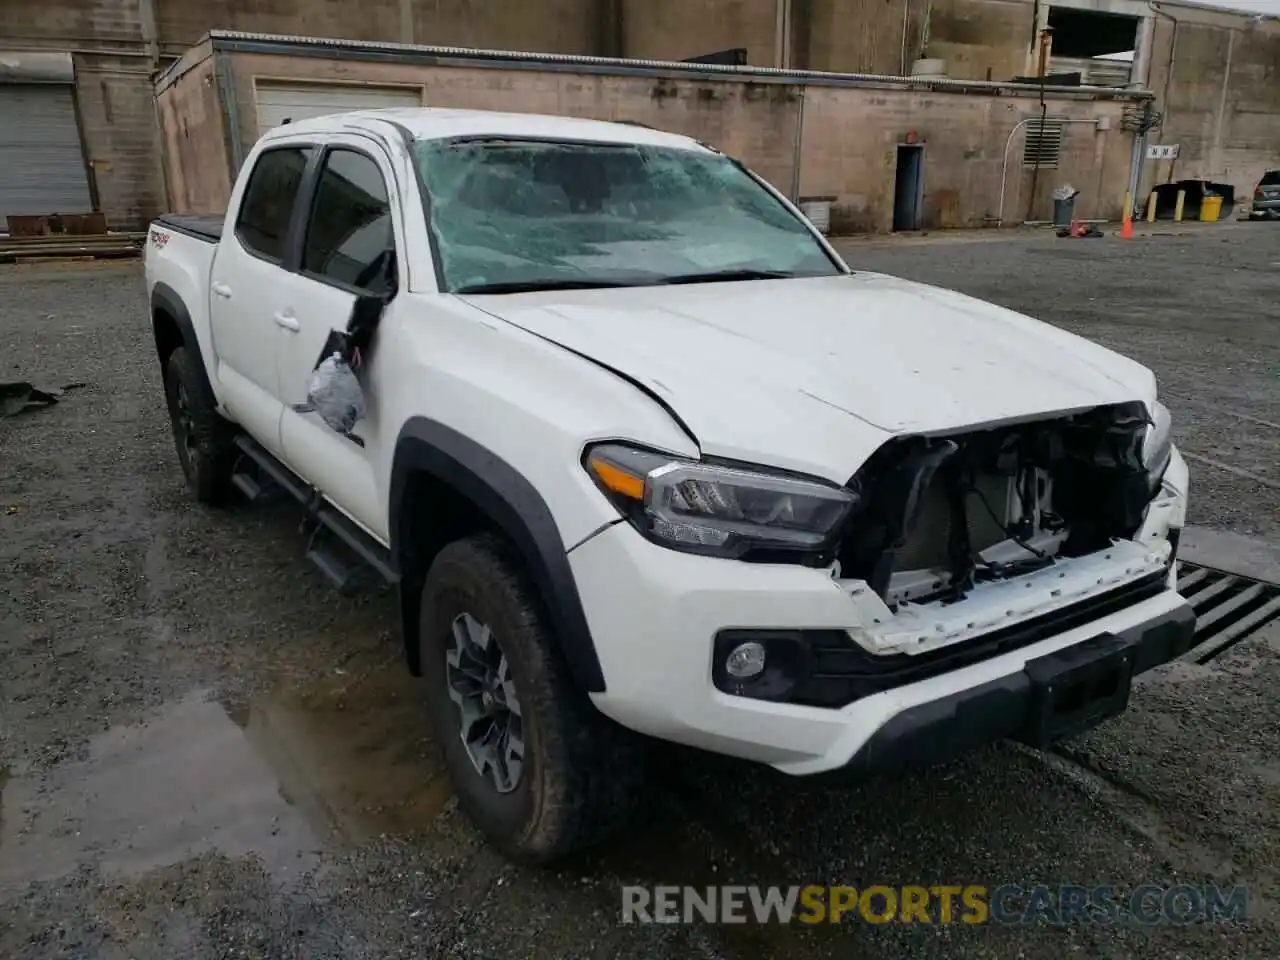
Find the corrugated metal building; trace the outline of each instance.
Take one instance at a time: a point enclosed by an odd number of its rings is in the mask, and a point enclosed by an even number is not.
[[[90,212],[95,206],[82,145],[79,118],[75,103],[73,62],[70,54],[26,53],[0,55],[0,225],[11,215],[76,214]]]

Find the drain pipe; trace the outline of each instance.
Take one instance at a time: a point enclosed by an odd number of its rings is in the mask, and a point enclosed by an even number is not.
[[[799,88],[799,104],[797,112],[796,129],[793,147],[793,165],[790,201],[798,206],[801,186],[801,172],[806,93],[807,87],[802,84]]]
[[[1009,149],[1017,132],[1034,120],[1041,119],[1037,117],[1026,117],[1019,121],[1011,131],[1005,145],[1003,161],[999,207],[998,215],[996,219],[997,227],[1003,227],[1003,213],[1005,197],[1009,156]],[[1058,121],[1064,124],[1092,124],[1096,127],[1099,122],[1098,118],[1084,119],[1073,119],[1068,118]]]

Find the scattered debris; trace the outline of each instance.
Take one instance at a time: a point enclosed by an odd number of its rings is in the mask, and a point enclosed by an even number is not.
[[[1100,237],[1104,235],[1092,225],[1086,224],[1082,221],[1078,219],[1073,219],[1067,228],[1059,229],[1055,234],[1060,238],[1085,238]]]
[[[31,409],[56,404],[66,391],[83,388],[86,384],[78,382],[69,383],[59,388],[38,388],[25,381],[0,382],[0,417],[11,417]]]

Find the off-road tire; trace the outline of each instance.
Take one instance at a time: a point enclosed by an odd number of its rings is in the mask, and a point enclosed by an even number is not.
[[[521,863],[547,864],[599,843],[627,823],[644,777],[644,749],[638,738],[600,714],[572,678],[551,633],[542,603],[513,550],[496,536],[482,535],[454,542],[438,553],[425,578],[420,605],[420,661],[433,728],[463,812],[506,857]],[[508,661],[521,708],[525,746],[524,769],[514,791],[502,794],[474,766],[461,739],[459,717],[449,694],[445,652],[454,618],[465,611],[490,627]]]
[[[198,502],[212,506],[222,505],[229,500],[232,492],[232,472],[236,458],[231,425],[218,414],[214,401],[199,370],[198,361],[183,347],[177,347],[168,356],[164,369],[164,386],[177,453],[189,489]]]

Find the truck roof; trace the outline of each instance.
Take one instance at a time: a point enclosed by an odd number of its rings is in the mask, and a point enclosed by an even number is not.
[[[417,139],[429,140],[468,136],[483,136],[575,140],[658,146],[706,151],[706,146],[691,138],[662,131],[637,123],[607,121],[547,115],[424,107],[375,109],[333,114],[293,122],[270,131],[265,138],[303,133],[335,132],[341,129],[375,129],[379,123],[390,122],[406,129]]]

